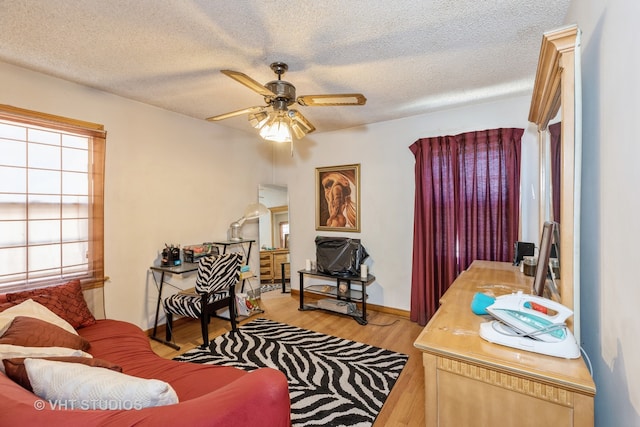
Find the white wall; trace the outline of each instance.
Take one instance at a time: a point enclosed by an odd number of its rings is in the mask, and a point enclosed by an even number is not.
[[[640,321],[638,317],[638,302],[640,295],[637,272],[633,266],[637,264],[637,243],[640,239],[640,223],[637,216],[640,211],[640,169],[638,162],[640,155],[637,126],[640,115],[640,64],[638,26],[640,2],[625,0],[582,0],[573,2],[567,16],[567,23],[577,23],[582,30],[583,128],[581,248],[581,333],[583,344],[593,363],[595,384],[597,388],[595,412],[597,426],[640,426]]]
[[[173,113],[0,62],[0,103],[103,124],[107,132],[105,191],[105,273],[111,278],[104,287],[106,316],[132,322],[146,329],[152,325],[157,295],[149,270],[164,244],[191,244],[214,240],[226,240],[228,225],[242,215],[247,204],[256,200],[258,184],[271,175],[270,154],[253,134],[229,130],[219,125]],[[243,229],[245,237],[257,238],[257,224],[247,223]],[[172,276],[171,281],[182,287],[193,287],[193,277],[183,280]],[[258,267],[256,246],[252,261],[255,271]]]
[[[314,240],[316,235],[336,235],[360,238],[370,255],[370,272],[378,278],[368,289],[370,303],[409,311],[412,258],[414,192],[414,158],[408,147],[419,138],[460,133],[468,131],[502,127],[519,127],[527,129],[523,138],[523,154],[533,165],[523,167],[530,175],[523,181],[523,210],[534,213],[535,219],[525,217],[525,221],[537,223],[537,170],[538,164],[537,139],[534,127],[530,127],[527,121],[530,97],[519,97],[511,99],[444,111],[335,132],[309,135],[304,139],[296,142],[292,158],[287,147],[282,147],[277,158],[277,182],[286,182],[289,190],[290,210],[292,272],[304,268],[305,259],[315,259],[315,247]],[[319,232],[315,230],[315,167],[361,163],[361,233]],[[534,242],[539,239],[536,225],[532,234],[527,234],[522,237]],[[298,276],[292,275],[292,287],[299,287]]]

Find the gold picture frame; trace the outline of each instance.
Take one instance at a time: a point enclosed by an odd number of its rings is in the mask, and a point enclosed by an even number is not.
[[[316,230],[327,231],[360,232],[360,164],[345,165],[316,168]]]

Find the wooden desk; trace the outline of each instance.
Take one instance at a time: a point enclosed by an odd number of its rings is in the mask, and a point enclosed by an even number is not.
[[[552,357],[489,343],[479,336],[480,324],[489,319],[471,313],[470,304],[477,291],[497,296],[521,290],[530,292],[530,279],[509,263],[475,261],[468,270],[460,275],[441,299],[441,306],[413,345],[422,351],[425,377],[426,422],[427,426],[563,426],[593,426],[595,385],[582,358],[574,360]]]

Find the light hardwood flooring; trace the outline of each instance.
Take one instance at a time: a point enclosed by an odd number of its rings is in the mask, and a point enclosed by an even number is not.
[[[404,317],[368,310],[368,325],[362,326],[349,317],[321,311],[298,311],[298,297],[275,290],[261,294],[260,306],[265,312],[256,316],[339,337],[410,355],[407,363],[375,422],[374,427],[401,426],[424,426],[425,420],[424,377],[421,352],[413,347],[413,343],[423,328]],[[174,341],[181,349],[177,351],[156,341],[150,340],[153,349],[160,356],[171,359],[202,344],[199,322],[195,319],[176,322],[174,329]],[[209,325],[210,339],[225,333],[230,329],[229,322],[214,317]],[[164,330],[160,327],[158,335],[164,337]],[[240,323],[247,323],[250,319]]]

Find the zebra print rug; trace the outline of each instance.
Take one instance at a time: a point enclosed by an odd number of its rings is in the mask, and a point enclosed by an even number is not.
[[[263,366],[281,370],[288,377],[293,426],[371,426],[376,418],[408,359],[407,355],[260,318],[243,325],[236,334],[227,333],[214,339],[209,350],[192,349],[174,360],[198,363],[232,366],[251,371]]]

